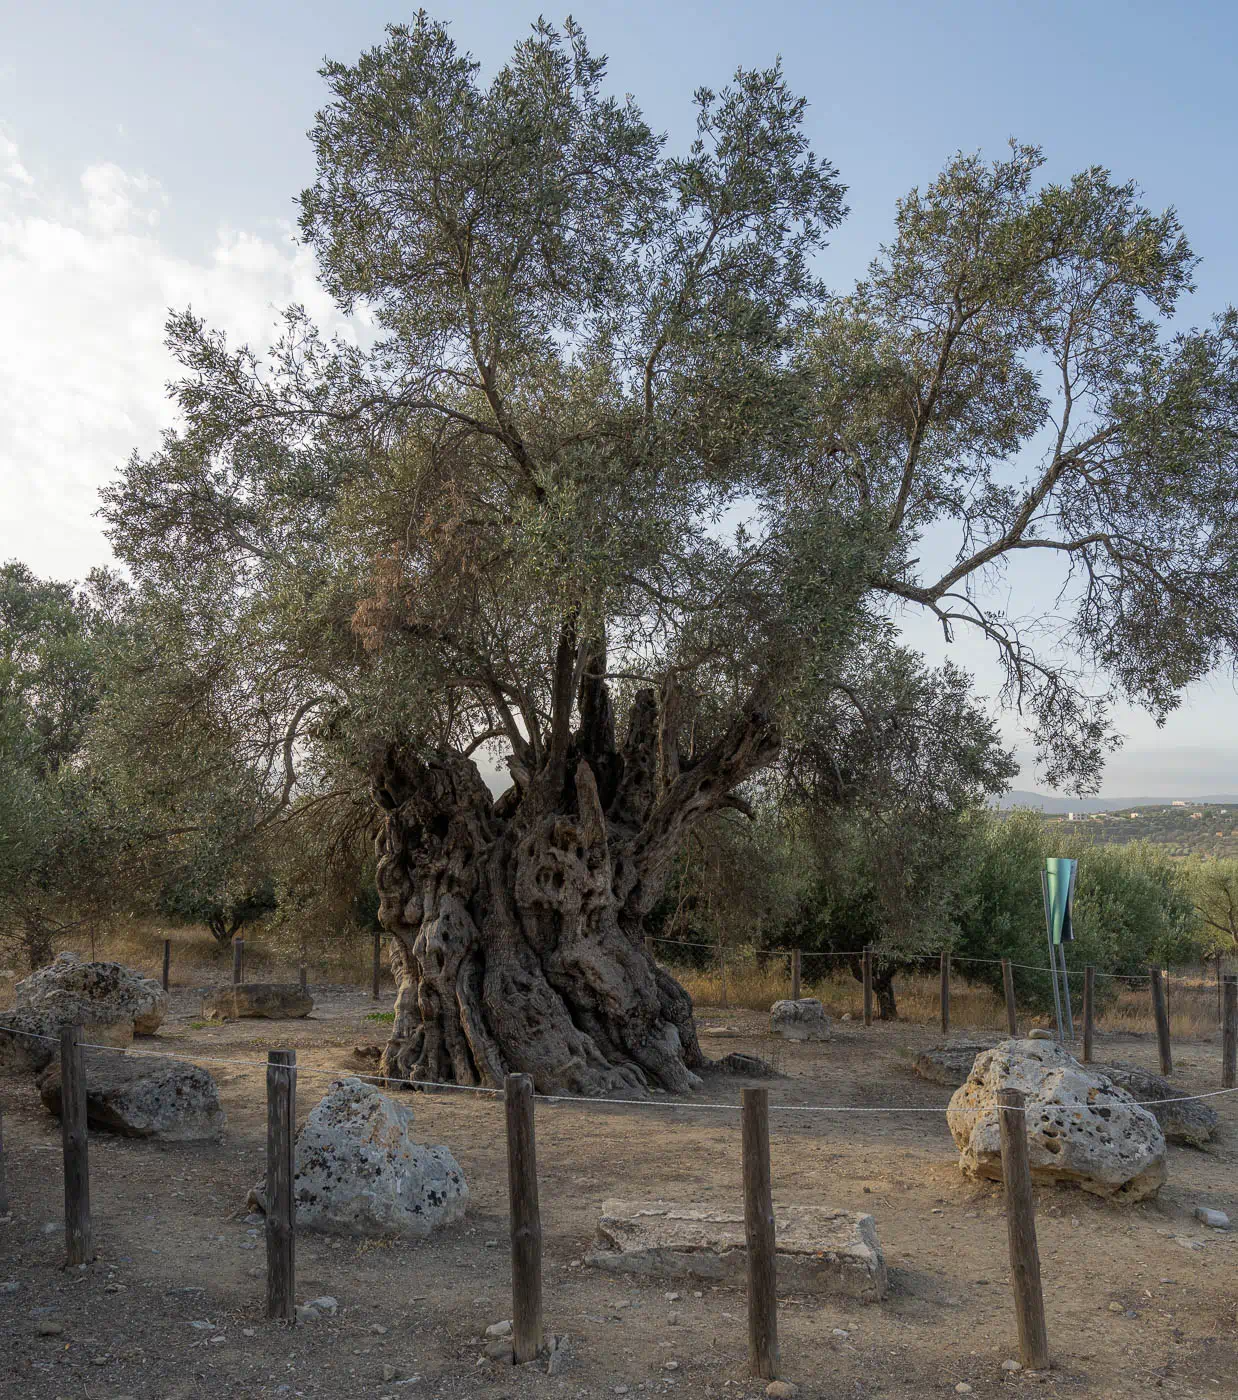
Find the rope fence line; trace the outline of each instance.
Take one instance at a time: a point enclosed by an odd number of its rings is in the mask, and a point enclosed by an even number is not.
[[[864,949],[843,952],[775,949],[754,949],[751,954],[752,958],[793,957],[797,950],[802,958],[862,960]],[[927,963],[937,964],[942,952],[949,952],[951,963],[1000,966],[1008,960],[997,958],[983,958],[960,955],[944,949],[937,951],[898,957],[894,960],[904,964]],[[650,935],[646,940],[651,943],[726,952],[725,946],[716,943],[688,941]],[[1127,974],[1097,970],[1093,973],[1097,979],[1119,980],[1135,983],[1149,983],[1149,973]],[[1057,970],[1046,966],[1010,961],[1010,966],[1020,970],[1050,974]],[[1167,981],[1193,985],[1193,980],[1185,973],[1168,974]],[[874,950],[878,959],[882,956],[879,950]]]
[[[387,1076],[359,1073],[352,1069],[322,1069],[298,1065],[298,1074],[331,1079],[351,1078],[387,1087],[443,1090],[502,1097],[504,1089],[447,1082],[391,1078]],[[579,1095],[536,1094],[534,1098],[541,1102],[685,1110],[737,1111],[741,1104],[652,1099],[632,1099]],[[78,1042],[83,1051],[100,1051],[140,1058],[178,1060],[189,1059],[196,1063],[267,1070],[270,1062],[194,1054],[179,1055],[163,1051],[136,1050],[129,1047]],[[948,1105],[924,1106],[898,1105],[804,1105],[784,1103],[769,1105],[770,1111],[806,1113],[940,1114],[947,1111]],[[1190,1102],[1238,1093],[1237,1087],[1190,1095],[1146,1101],[1133,1100],[1135,1106],[1150,1108],[1158,1104]],[[4,1027],[5,1033],[60,1045],[61,1037]]]

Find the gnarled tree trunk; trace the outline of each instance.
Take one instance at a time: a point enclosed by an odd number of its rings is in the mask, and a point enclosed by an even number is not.
[[[732,789],[774,756],[778,735],[759,705],[752,704],[715,745],[694,762],[682,761],[675,743],[674,688],[637,694],[623,747],[617,749],[607,687],[586,677],[579,689],[579,729],[570,734],[558,704],[552,732],[513,759],[514,787],[496,801],[469,757],[387,752],[374,773],[373,791],[385,817],[378,840],[380,919],[393,936],[392,965],[398,987],[394,1025],[381,1065],[391,1079],[499,1086],[506,1072],[529,1072],[538,1091],[594,1095],[693,1090],[703,1063],[688,995],[643,949],[643,920],[662,890],[669,863],[689,824],[734,801]]]

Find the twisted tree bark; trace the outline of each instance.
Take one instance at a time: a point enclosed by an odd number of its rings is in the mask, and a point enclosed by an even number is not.
[[[535,772],[514,761],[515,786],[496,801],[470,758],[447,752],[419,756],[389,750],[374,770],[373,793],[385,816],[377,844],[381,922],[393,936],[392,965],[398,988],[394,1024],[381,1064],[388,1078],[498,1087],[507,1072],[529,1072],[538,1091],[584,1094],[684,1092],[699,1086],[702,1057],[687,993],[645,953],[643,920],[659,896],[674,852],[689,825],[728,803],[737,784],[773,759],[778,733],[760,706],[753,703],[712,748],[690,764],[681,758],[674,739],[674,687],[637,693],[622,749],[616,746],[610,700],[603,682],[584,679],[578,695],[579,728],[569,735],[566,723],[553,723]]]

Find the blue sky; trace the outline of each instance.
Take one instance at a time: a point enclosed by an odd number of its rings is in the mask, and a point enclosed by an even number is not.
[[[414,13],[369,3],[175,5],[148,2],[21,5],[0,0],[0,303],[0,504],[0,557],[25,557],[38,571],[73,577],[108,556],[92,514],[95,492],[131,448],[148,449],[171,418],[161,392],[170,368],[159,342],[166,307],[191,303],[221,324],[260,340],[276,306],[296,297],[326,320],[332,311],[314,291],[312,263],[292,246],[293,197],[312,175],[306,132],[324,93],[316,71],[325,55],[349,60],[381,38],[384,24]],[[680,143],[690,133],[692,88],[723,83],[738,64],[763,65],[781,54],[790,82],[810,99],[810,136],[849,184],[851,213],[822,262],[822,274],[841,288],[855,279],[891,227],[894,200],[961,148],[999,154],[1010,136],[1044,145],[1051,178],[1095,162],[1139,182],[1151,207],[1174,204],[1203,263],[1186,316],[1198,322],[1238,295],[1238,196],[1232,179],[1238,120],[1232,89],[1238,6],[1209,3],[1061,3],[815,4],[797,0],[702,5],[662,2],[574,6],[595,50],[609,54],[612,88],[634,93],[652,123]],[[1238,790],[1237,701],[1228,677],[1200,687],[1162,732],[1138,714],[1123,717],[1131,743],[1111,765],[1105,790],[1123,796]],[[501,62],[537,10],[479,0],[430,6],[489,70]],[[993,677],[984,656],[961,645],[953,652],[991,690]],[[1038,597],[1037,579],[1017,580],[1024,609]],[[934,635],[919,627],[911,635],[939,653]]]

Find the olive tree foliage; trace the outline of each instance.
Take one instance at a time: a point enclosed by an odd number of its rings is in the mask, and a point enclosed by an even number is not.
[[[837,172],[808,148],[804,108],[777,68],[742,70],[723,88],[696,92],[696,136],[678,153],[649,129],[634,102],[606,96],[603,67],[576,26],[540,23],[488,83],[442,27],[423,14],[352,63],[324,67],[330,96],[312,131],[318,175],[301,197],[301,231],[350,330],[330,339],[293,307],[269,356],[235,345],[187,311],[169,322],[183,425],[150,458],[134,458],[104,501],[113,539],[153,606],[175,612],[197,684],[230,692],[230,714],[289,779],[276,804],[327,803],[366,776],[380,817],[377,881],[400,991],[384,1068],[400,1078],[495,1083],[512,1068],[577,1092],[691,1088],[703,1063],[686,995],[644,952],[641,933],[687,831],[707,817],[746,806],[790,734],[835,699],[848,662],[895,604],[913,603],[990,636],[1045,743],[1086,783],[1108,737],[1100,698],[983,601],[973,582],[1013,550],[1054,544],[1086,577],[1069,646],[1157,712],[1231,645],[1233,555],[1228,539],[1233,324],[1167,341],[1153,323],[1188,282],[1192,261],[1172,218],[1144,214],[1133,191],[1092,170],[1067,188],[1032,188],[1037,158],[1025,149],[993,167],[965,158],[900,208],[897,238],[853,297],[830,296],[815,261],[844,210]],[[1060,350],[1067,402],[1046,464],[1020,485],[1015,454],[1043,436],[1055,410],[1042,362]],[[938,582],[915,572],[918,537],[941,525],[954,529],[960,561]],[[495,798],[474,760],[506,765],[505,790]]]
[[[83,586],[38,578],[27,566],[13,560],[0,568],[0,945],[19,952],[33,968],[48,959],[58,937],[93,930],[109,911],[114,888],[112,874],[129,850],[131,834],[125,815],[108,799],[82,761],[83,744],[99,701],[105,658],[116,629],[117,579],[97,570]]]
[[[845,969],[861,981],[863,949],[873,948],[873,984],[882,1019],[897,1017],[894,976],[955,941],[967,887],[968,819],[973,810],[1008,786],[1018,767],[1003,745],[992,717],[972,695],[968,676],[953,664],[928,669],[916,653],[888,642],[864,647],[834,679],[829,696],[806,724],[790,725],[781,756],[779,794],[787,842],[803,851],[795,865],[803,872],[794,909],[765,935],[768,943],[834,956],[818,971]]]

